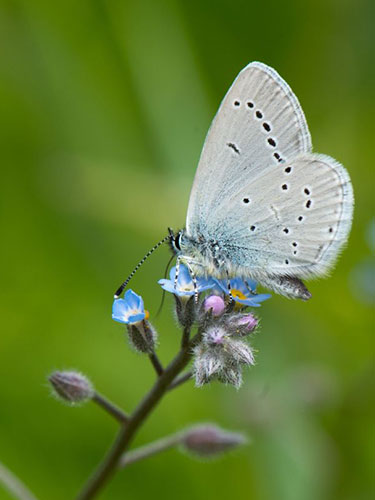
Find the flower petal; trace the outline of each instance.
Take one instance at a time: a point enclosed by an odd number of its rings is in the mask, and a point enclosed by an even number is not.
[[[116,321],[124,323],[128,323],[127,317],[127,313],[129,309],[127,304],[125,300],[123,299],[115,299],[113,303],[112,312],[112,318]]]
[[[142,297],[136,294],[133,290],[130,289],[126,291],[124,298],[130,309],[136,309],[140,308],[140,305],[143,306],[143,301]]]
[[[128,324],[134,324],[139,322],[145,319],[145,315],[144,311],[143,313],[134,314],[129,316],[128,319]]]

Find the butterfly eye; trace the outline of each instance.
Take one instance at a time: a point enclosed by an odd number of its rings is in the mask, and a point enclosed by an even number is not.
[[[178,233],[174,241],[174,244],[177,250],[181,250],[181,245],[180,247],[181,239],[181,233]]]

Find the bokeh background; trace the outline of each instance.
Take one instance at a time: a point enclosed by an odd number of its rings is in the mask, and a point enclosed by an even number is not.
[[[350,241],[330,279],[309,283],[314,298],[306,304],[275,296],[261,307],[262,329],[253,343],[258,351],[257,366],[248,372],[242,391],[215,384],[199,390],[188,384],[168,396],[138,434],[135,445],[143,444],[193,422],[214,421],[226,428],[243,430],[251,437],[251,445],[217,462],[199,463],[174,450],[118,473],[99,498],[104,500],[161,498],[172,499],[332,500],[368,500],[374,495],[373,358],[374,251],[373,136],[374,100],[371,59],[374,55],[372,2],[362,0],[256,1],[140,0],[136,1],[90,0],[51,2],[40,0],[0,1],[0,69],[1,213],[0,460],[21,477],[41,500],[65,500],[73,498],[114,438],[117,424],[92,403],[78,409],[59,405],[49,394],[45,376],[55,368],[77,368],[89,376],[100,391],[130,411],[153,382],[154,374],[147,360],[129,350],[122,326],[111,320],[112,292],[147,250],[166,233],[166,227],[182,228],[193,177],[206,132],[221,100],[237,73],[250,61],[259,60],[275,67],[297,94],[307,116],[315,150],[332,155],[348,167],[354,186],[356,206]],[[135,277],[131,287],[143,295],[152,318],[162,297],[156,280],[162,276],[169,255],[166,247],[155,254]],[[160,334],[159,356],[166,363],[178,347],[179,335],[172,319],[172,303],[169,299],[156,325]],[[0,487],[0,500],[12,498]]]

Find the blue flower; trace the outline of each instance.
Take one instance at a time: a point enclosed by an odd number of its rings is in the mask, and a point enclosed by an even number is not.
[[[144,305],[142,297],[133,292],[130,288],[125,294],[124,299],[115,299],[113,304],[112,313],[112,319],[119,322],[127,324],[134,324],[139,322],[145,319],[147,313],[144,309]]]
[[[236,302],[245,306],[260,307],[260,303],[270,298],[272,296],[269,294],[257,294],[255,290],[257,285],[256,281],[250,279],[245,282],[240,278],[235,278],[230,280],[231,293],[233,298]],[[219,280],[215,279],[216,286],[216,290],[223,292],[227,295],[229,295],[228,284],[227,280]]]
[[[176,266],[171,269],[170,274],[170,279],[160,279],[158,282],[162,287],[165,291],[172,293],[181,297],[184,296],[193,296],[195,292],[194,288],[194,284],[189,272],[186,266],[180,264],[180,267],[176,287],[175,286]],[[215,286],[215,282],[211,279],[207,279],[196,277],[197,289],[198,293],[205,291]]]

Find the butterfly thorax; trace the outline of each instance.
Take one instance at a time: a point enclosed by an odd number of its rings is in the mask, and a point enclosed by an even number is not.
[[[222,247],[219,245],[218,241],[212,238],[206,238],[198,232],[197,237],[189,236],[184,229],[180,232],[179,245],[181,249],[175,249],[177,255],[181,261],[187,263],[193,271],[196,276],[213,277],[220,279],[224,279],[228,277],[234,277],[243,274],[242,266],[236,266],[230,256],[226,254]]]

